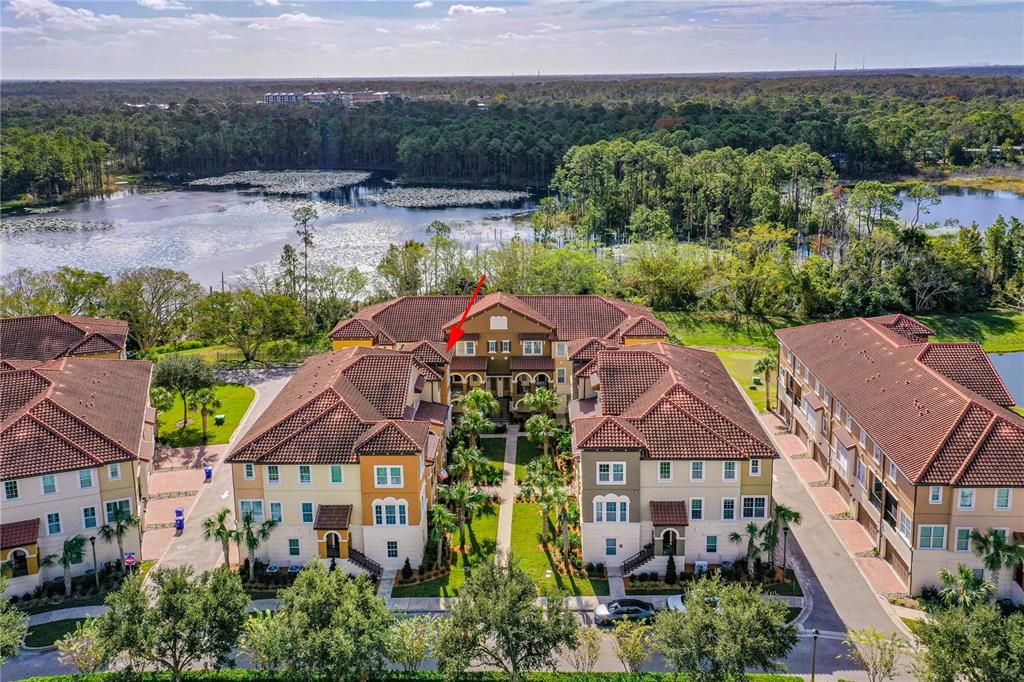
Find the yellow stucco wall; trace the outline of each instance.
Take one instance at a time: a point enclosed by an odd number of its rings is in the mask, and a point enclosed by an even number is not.
[[[24,551],[27,555],[27,566],[29,575],[33,575],[39,572],[39,558],[37,544],[33,544],[0,550],[0,563],[6,563],[11,557],[11,553],[17,550]]]
[[[663,342],[667,341],[667,337],[631,337],[623,339],[623,345],[628,346],[652,343]]]
[[[346,339],[342,340],[336,339],[332,339],[332,350],[337,351],[345,348],[354,347],[373,347],[373,342],[369,339]]]
[[[381,455],[373,456],[365,455],[360,458],[360,477],[363,507],[363,519],[366,526],[373,525],[373,512],[372,505],[374,500],[389,498],[404,500],[408,506],[408,526],[415,526],[421,523],[420,495],[422,484],[420,476],[420,457],[416,455]],[[396,466],[403,466],[402,487],[376,487],[374,466]]]
[[[761,472],[759,476],[751,476],[749,461],[745,461],[741,462],[741,494],[746,495],[765,495],[770,496],[772,492],[772,486],[773,464],[774,460],[770,459],[761,459]]]

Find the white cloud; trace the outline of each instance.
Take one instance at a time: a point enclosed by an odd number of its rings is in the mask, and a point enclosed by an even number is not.
[[[430,0],[424,0],[421,2],[419,2],[413,5],[414,8],[419,9],[425,9],[433,7],[433,2]]]
[[[60,30],[86,30],[93,31],[105,25],[121,22],[121,17],[117,15],[98,15],[91,11],[83,8],[74,8],[58,5],[51,0],[12,0],[8,6],[15,14],[16,18],[34,20]]]
[[[263,5],[272,6],[278,6],[281,4],[281,0],[253,0],[253,5],[258,6],[265,6]]]
[[[236,36],[229,34],[217,31],[213,31],[208,34],[208,39],[212,40],[223,41],[229,41],[238,39]]]
[[[387,29],[382,27],[376,27],[375,30],[376,32],[384,34],[388,34],[391,32]]]
[[[317,16],[313,16],[301,12],[297,13],[285,13],[278,16],[277,19],[286,23],[299,24],[306,24],[321,23],[325,20]]]
[[[137,4],[143,7],[156,11],[183,10],[189,9],[189,7],[178,0],[137,0]]]
[[[414,28],[414,30],[423,31],[437,31],[441,30],[441,25],[437,22],[433,22],[428,24],[417,24]]]
[[[540,27],[534,32],[541,33],[551,31],[558,31],[562,30],[562,26],[546,22],[540,22],[536,25]]]
[[[449,7],[448,13],[450,16],[465,15],[485,15],[489,14],[496,15],[502,15],[507,13],[506,9],[499,7],[456,4]]]
[[[262,31],[269,31],[274,29],[270,25],[261,23],[251,23],[246,27],[251,30]]]

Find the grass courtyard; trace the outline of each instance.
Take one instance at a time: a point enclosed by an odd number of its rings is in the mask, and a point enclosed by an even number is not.
[[[542,522],[539,506],[533,503],[515,503],[513,513],[511,546],[512,552],[523,568],[539,586],[542,591],[556,589],[572,596],[607,596],[609,592],[607,580],[581,578],[559,575],[553,566],[551,553],[540,550]]]
[[[499,472],[503,472],[506,442],[506,438],[480,438],[480,449],[492,467]]]
[[[760,358],[764,356],[765,352],[733,351],[715,351],[729,373],[744,389],[751,400],[760,412],[766,411],[766,394],[763,375],[759,375],[762,384],[756,386],[753,382],[755,365]],[[774,383],[777,376],[773,373],[770,377]],[[775,400],[774,391],[771,398]]]
[[[255,397],[255,392],[251,387],[239,384],[222,384],[215,387],[215,392],[221,403],[220,407],[211,409],[208,418],[208,439],[205,444],[224,444],[228,442]],[[202,437],[202,419],[199,410],[189,410],[188,415],[190,422],[184,429],[178,429],[183,415],[183,405],[180,396],[176,396],[173,408],[158,415],[160,441],[174,447],[194,446],[203,444]],[[221,426],[215,425],[214,415],[225,414],[225,423]]]
[[[519,436],[517,444],[515,475],[517,481],[521,481],[526,477],[528,464],[537,459],[543,457],[543,446],[539,444],[534,444],[527,436]]]
[[[453,554],[451,571],[442,577],[410,585],[395,585],[391,595],[397,598],[420,597],[455,597],[465,580],[464,568],[467,558],[470,566],[477,565],[485,561],[492,561],[495,555],[498,517],[498,505],[492,505],[475,517],[467,526],[466,541],[470,548],[469,557],[457,553]],[[458,543],[458,530],[452,536],[453,545]]]
[[[29,647],[41,647],[52,646],[57,640],[74,631],[79,623],[88,620],[84,618],[78,618],[65,620],[55,621],[30,627],[25,639],[25,645]]]

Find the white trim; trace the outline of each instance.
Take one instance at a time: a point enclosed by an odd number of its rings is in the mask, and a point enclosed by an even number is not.
[[[42,496],[50,496],[59,494],[59,488],[56,474],[42,474],[40,477],[40,488]],[[46,492],[46,484],[45,482],[47,478],[51,478],[53,485],[53,492]]]
[[[387,497],[373,500],[371,507],[373,526],[388,527],[404,527],[410,525],[409,520],[410,517],[408,501],[402,498]],[[387,506],[394,506],[394,515],[395,523],[391,524],[387,523]],[[401,522],[404,515],[404,523]],[[381,522],[378,524],[378,516]]]
[[[974,529],[970,527],[957,527],[954,529],[953,546],[952,551],[963,553],[970,552],[972,543],[971,538],[971,531]],[[967,542],[967,549],[959,549],[958,545],[959,539],[959,533],[964,530],[968,531]]]
[[[256,480],[256,471],[254,463],[243,463],[243,480]]]
[[[924,551],[946,550],[948,543],[948,526],[945,524],[920,524],[918,527],[916,549]],[[921,540],[924,529],[934,529],[940,527],[943,531],[943,543],[941,547],[921,547]]]
[[[722,481],[735,481],[739,479],[738,464],[736,460],[725,460],[722,464]],[[732,476],[730,477],[726,476],[727,464],[732,464]]]
[[[691,497],[690,501],[689,518],[691,521],[698,520],[702,521],[707,520],[706,515],[706,510],[704,504],[704,497]],[[699,502],[700,512],[699,518],[694,515],[694,502]]]
[[[957,510],[971,511],[976,508],[977,501],[976,496],[977,496],[976,489],[972,488],[958,488],[957,491],[956,506]],[[967,506],[963,505],[963,494],[967,492],[971,493],[970,494],[971,505]]]
[[[284,523],[283,503],[278,501],[271,501],[267,503],[268,518],[274,520],[280,524]],[[277,505],[280,517],[279,519],[274,519],[274,505]]]
[[[702,460],[691,460],[689,468],[689,481],[694,482],[704,482],[706,479],[705,462]],[[700,476],[698,477],[694,477],[695,470],[698,466],[699,464]]]
[[[121,471],[120,462],[116,462],[108,464],[108,479],[112,481],[121,479]]]
[[[266,476],[265,476],[267,485],[279,485],[281,481],[280,465],[272,464],[268,464],[266,467]],[[272,469],[276,472],[277,480],[271,480],[271,476],[270,473]]]
[[[929,487],[928,498],[929,504],[942,504],[943,496],[943,486],[935,485]],[[938,499],[934,499],[933,493],[938,490]]]
[[[528,340],[521,340],[522,354],[524,356],[540,356],[544,354],[544,344],[543,340],[530,339]]]
[[[567,373],[566,368],[560,367],[556,369],[556,383],[561,384],[567,383]]]
[[[98,528],[100,519],[96,508],[93,504],[93,506],[82,507],[82,523],[83,531],[85,531]],[[92,509],[94,525],[90,526],[87,525],[85,511]]]
[[[311,501],[300,501],[300,522],[304,525],[311,525],[315,522],[316,512],[316,505]],[[304,505],[309,505],[311,510],[311,515],[309,521],[306,521],[304,516]]]
[[[301,464],[297,466],[297,478],[299,485],[307,486],[313,484],[312,466],[307,464]],[[308,480],[303,482],[302,478],[303,469],[306,469],[309,475]]]
[[[92,489],[96,487],[96,481],[91,468],[87,468],[78,470],[78,486],[80,490]],[[88,473],[89,479],[89,486],[83,486],[82,476],[84,473]]]
[[[127,506],[129,514],[131,514],[132,510],[131,498],[118,498],[120,499],[104,500],[104,507],[103,509],[104,513],[103,518],[105,519],[105,523],[108,524],[112,522],[112,518],[108,510],[108,505],[114,504],[116,509],[121,507],[121,503],[128,502]]]
[[[18,479],[8,479],[3,482],[4,488],[4,501],[15,501],[20,499],[20,487]],[[8,497],[8,484],[13,484],[15,495],[11,497]]]
[[[340,485],[344,484],[344,466],[340,465],[329,465],[329,475],[328,479],[331,485]],[[335,482],[333,474],[336,469],[340,474],[340,479]]]
[[[1013,488],[1002,487],[1000,488],[995,488],[993,494],[993,510],[998,511],[1008,511],[1012,509],[1013,503]],[[1003,490],[1007,491],[1007,504],[1004,508],[997,505],[999,490]]]
[[[744,520],[753,519],[767,519],[769,515],[769,511],[768,496],[764,495],[742,495],[740,502],[740,518]],[[745,501],[749,499],[754,500],[763,500],[764,504],[763,506],[764,514],[760,516],[756,515],[747,515],[745,511]],[[756,511],[756,504],[754,504],[751,509]]]
[[[761,476],[762,469],[761,464],[761,460],[758,458],[753,458],[749,460],[749,469],[748,469],[750,477],[757,477]]]
[[[49,536],[59,535],[63,534],[63,522],[59,511],[54,511],[52,512],[46,512],[44,518],[44,522],[46,526],[46,535]],[[49,519],[50,515],[55,515],[57,518],[58,531],[54,532],[50,532],[50,521]]]
[[[249,503],[251,513],[253,517],[253,521],[257,523],[262,523],[266,517],[266,511],[263,499],[254,498],[238,499],[238,510],[240,517],[244,517],[246,512],[243,509],[243,503]],[[254,508],[258,506],[259,513],[257,514]]]
[[[657,478],[657,483],[671,483],[673,479],[674,469],[672,460],[659,460],[657,464],[658,465]],[[668,477],[666,478],[662,476],[662,465],[668,465]]]
[[[400,488],[404,487],[404,467],[401,465],[374,465],[374,488]],[[392,469],[399,469],[399,479],[397,483],[393,482]],[[381,484],[378,472],[384,469],[387,483]]]
[[[595,480],[597,485],[626,485],[626,461],[607,461],[605,462],[597,462],[596,476]],[[608,466],[608,481],[601,481],[601,466]],[[615,480],[615,465],[622,466],[622,476],[621,480]]]
[[[629,523],[630,514],[631,500],[628,495],[619,495],[612,493],[595,496],[592,500],[592,505],[595,523]],[[614,514],[617,518],[609,520],[608,515],[608,503],[614,503],[616,506]]]
[[[721,499],[720,520],[732,521],[738,519],[740,511],[737,508],[737,501],[735,497],[724,497]],[[725,504],[727,501],[731,501],[733,506],[732,511],[732,518],[726,518],[725,508]]]

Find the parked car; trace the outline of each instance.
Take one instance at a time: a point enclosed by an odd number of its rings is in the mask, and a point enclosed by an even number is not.
[[[685,594],[679,594],[677,595],[671,595],[667,597],[666,608],[671,611],[676,611],[685,613],[687,611]],[[712,605],[716,610],[721,611],[717,598],[713,597],[709,597],[708,600],[709,605]]]
[[[599,625],[610,625],[621,620],[646,621],[652,619],[655,614],[654,606],[649,602],[636,599],[620,599],[604,604],[599,604],[594,613],[595,623]]]

